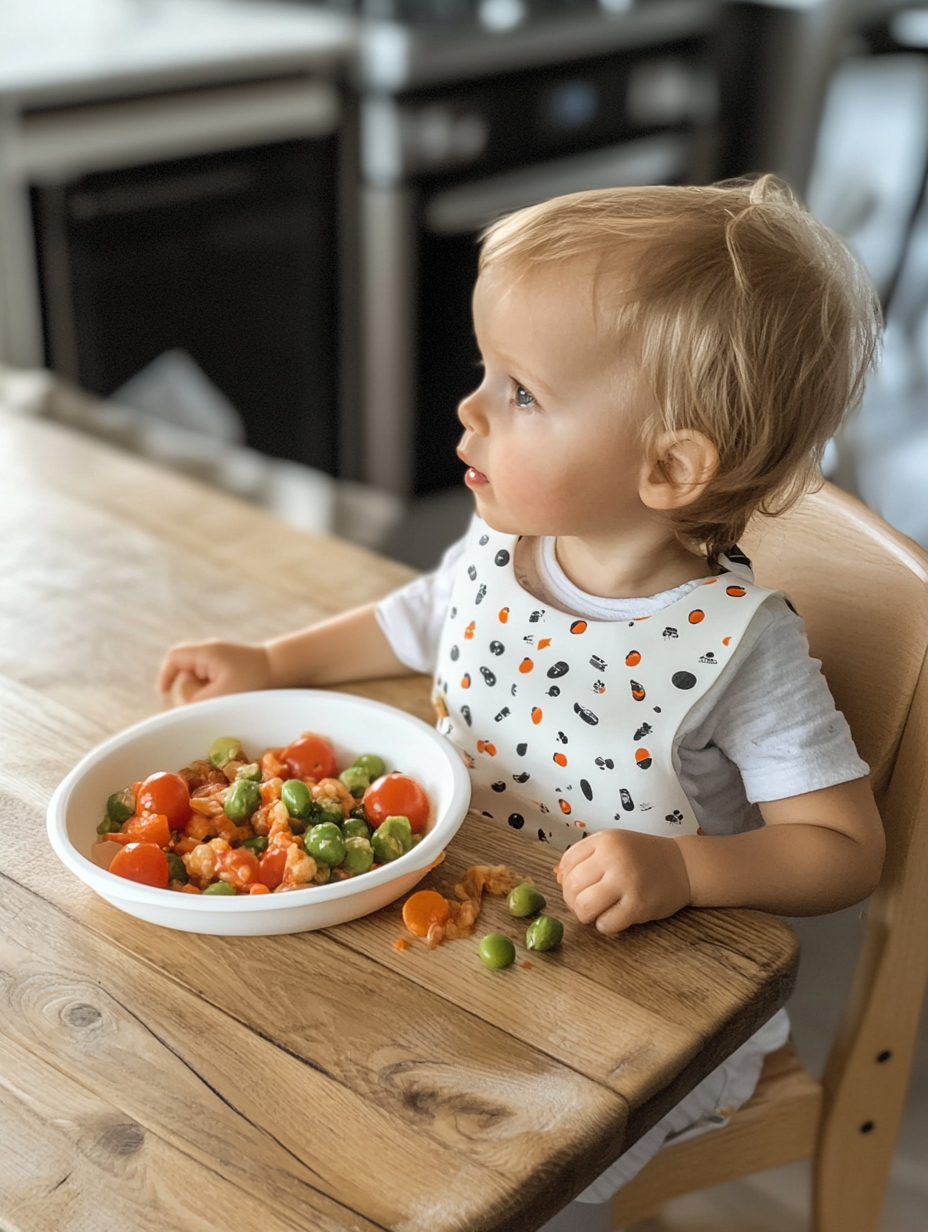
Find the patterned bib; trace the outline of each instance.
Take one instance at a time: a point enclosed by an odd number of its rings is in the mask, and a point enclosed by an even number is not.
[[[697,832],[697,821],[672,764],[674,740],[684,718],[717,680],[759,607],[774,593],[732,572],[707,580],[653,616],[616,622],[588,621],[543,605],[518,583],[512,563],[518,536],[499,534],[475,517],[461,558],[440,643],[433,696],[439,716],[438,729],[456,744],[473,777],[472,810],[563,850],[588,831],[622,827],[666,836]]]

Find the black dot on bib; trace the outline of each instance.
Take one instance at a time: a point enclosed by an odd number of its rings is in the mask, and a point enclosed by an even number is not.
[[[674,673],[671,679],[672,684],[677,688],[683,690],[688,690],[694,687],[697,682],[696,676],[692,673],[687,671],[679,671]]]
[[[467,570],[468,575],[471,580],[475,580],[477,576],[477,571],[474,565],[470,565]]]
[[[584,796],[588,801],[592,801],[593,797],[592,789],[590,783],[585,779],[580,779],[580,786]]]
[[[496,656],[502,655],[505,649],[504,645],[498,640],[490,641],[489,649],[492,654]]]
[[[516,747],[516,751],[519,756],[525,756],[527,752],[528,748],[528,743],[519,743]]]
[[[509,826],[515,829],[521,829],[524,825],[524,817],[517,813],[509,814],[508,821]]]
[[[495,556],[494,561],[497,566],[503,567],[510,561],[510,555],[509,551],[505,549],[500,549]]]
[[[450,651],[450,657],[452,661],[457,661],[459,657],[460,653],[459,647],[457,645],[453,645]]]
[[[500,793],[506,790],[506,783],[502,781],[499,781],[492,784],[491,783],[491,787],[494,792]]]
[[[485,546],[489,541],[489,536],[485,534],[480,537],[479,542],[480,546]]]

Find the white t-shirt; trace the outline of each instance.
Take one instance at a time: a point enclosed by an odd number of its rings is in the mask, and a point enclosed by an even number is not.
[[[770,600],[759,609],[737,649],[711,689],[684,719],[674,744],[674,768],[702,829],[709,834],[730,834],[762,825],[757,802],[788,798],[865,776],[869,769],[857,754],[846,720],[835,706],[817,659],[811,658],[802,620],[781,600]],[[386,597],[377,607],[377,619],[399,660],[413,670],[433,673],[457,564],[465,545],[464,538],[447,550],[438,568]],[[554,538],[520,539],[514,563],[517,579],[524,588],[541,601],[572,615],[599,621],[623,621],[653,615],[701,584],[702,578],[647,598],[613,599],[594,596],[578,589],[557,563]],[[728,564],[737,573],[737,561]]]

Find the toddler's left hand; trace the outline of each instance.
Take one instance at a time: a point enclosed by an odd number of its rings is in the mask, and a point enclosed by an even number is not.
[[[591,834],[564,853],[559,863],[558,878],[567,905],[582,923],[595,924],[598,931],[610,935],[618,933],[631,925],[668,917],[690,903],[690,885],[682,853],[674,839],[625,830],[608,830]]]

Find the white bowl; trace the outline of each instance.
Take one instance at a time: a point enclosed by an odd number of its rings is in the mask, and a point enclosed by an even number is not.
[[[51,845],[65,866],[112,905],[143,920],[179,930],[222,935],[260,935],[289,933],[326,927],[371,913],[409,891],[422,878],[459,828],[470,802],[470,778],[456,750],[441,734],[418,719],[392,707],[349,694],[306,689],[242,693],[196,703],[152,717],[109,739],[84,757],[57,788],[48,806],[47,825]],[[352,879],[279,894],[231,897],[192,895],[145,886],[111,873],[91,862],[91,847],[100,840],[95,832],[110,794],[159,770],[175,771],[204,755],[214,737],[225,735],[238,737],[251,756],[289,743],[304,731],[316,731],[332,740],[340,768],[364,752],[380,754],[389,769],[404,770],[423,784],[433,808],[425,836],[410,852],[391,863]]]

